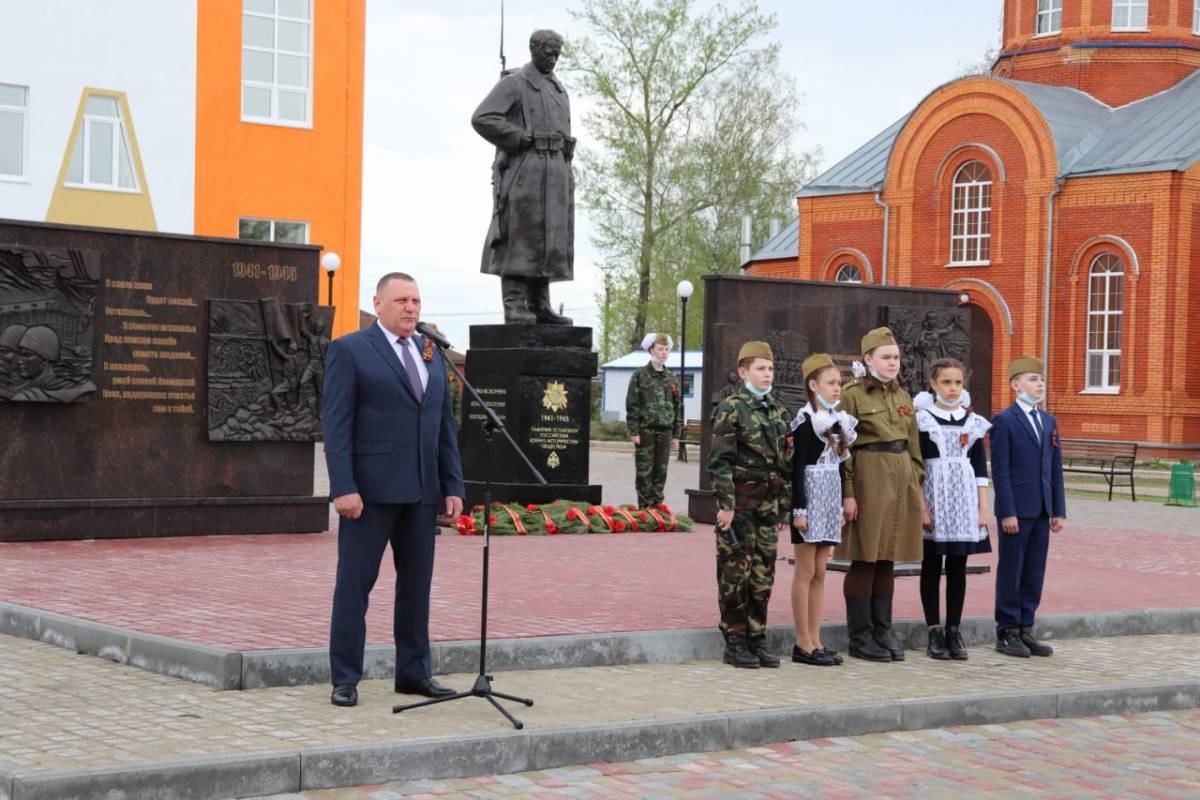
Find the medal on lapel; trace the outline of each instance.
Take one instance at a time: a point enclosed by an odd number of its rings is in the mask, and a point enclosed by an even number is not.
[[[431,339],[425,336],[422,354],[422,359],[427,363],[431,363],[433,359],[433,343]]]

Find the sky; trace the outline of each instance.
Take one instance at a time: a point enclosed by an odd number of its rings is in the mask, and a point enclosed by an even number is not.
[[[469,325],[502,323],[498,278],[479,273],[483,240],[491,214],[490,167],[494,150],[470,126],[471,114],[499,77],[500,0],[367,0],[361,306],[369,311],[377,278],[395,269],[415,275],[421,288],[424,320],[435,322],[460,351],[467,349]],[[1001,0],[959,0],[953,3],[915,3],[880,0],[834,3],[811,0],[759,0],[759,9],[778,18],[772,39],[780,43],[782,68],[794,78],[805,99],[794,141],[798,150],[823,149],[820,169],[827,169],[918,104],[922,98],[998,45]],[[599,340],[597,293],[603,284],[603,256],[589,242],[590,224],[578,193],[574,281],[551,284],[552,302],[562,303],[577,325],[592,325]],[[568,14],[580,1],[506,0],[505,49],[510,69],[528,61],[528,34],[538,28],[553,28],[569,38],[584,31]],[[587,98],[572,91],[573,134],[587,147]],[[563,82],[572,90],[569,72]]]

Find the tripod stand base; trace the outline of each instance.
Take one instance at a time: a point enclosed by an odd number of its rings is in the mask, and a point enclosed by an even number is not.
[[[515,717],[497,702],[496,698],[522,703],[526,706],[533,706],[533,699],[525,698],[494,691],[491,686],[492,676],[480,674],[470,690],[443,697],[434,698],[411,704],[400,704],[393,706],[393,713],[400,713],[406,710],[443,703],[468,697],[480,697],[487,700],[518,730],[523,729],[523,723]]]

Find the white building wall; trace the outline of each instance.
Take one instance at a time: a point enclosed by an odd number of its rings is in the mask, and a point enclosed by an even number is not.
[[[29,87],[28,160],[25,181],[0,180],[0,217],[44,221],[84,87],[126,92],[157,226],[160,231],[191,234],[194,230],[197,12],[195,0],[2,0],[0,12],[5,34],[0,51],[0,82]]]
[[[608,368],[603,370],[603,392],[602,403],[603,419],[611,421],[624,421],[626,417],[625,410],[626,395],[633,370],[617,368]],[[688,368],[688,372],[693,375],[694,389],[692,396],[684,399],[685,421],[701,420],[701,400],[703,388],[700,368],[698,364],[695,370]]]

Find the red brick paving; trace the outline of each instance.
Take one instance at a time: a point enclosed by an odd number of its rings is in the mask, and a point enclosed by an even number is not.
[[[326,646],[336,547],[334,534],[0,543],[0,600],[136,630],[239,650]],[[616,631],[697,628],[716,625],[713,549],[710,528],[693,533],[493,538],[490,636],[508,638]],[[1200,536],[1091,527],[1072,527],[1053,539],[1043,612],[1111,611],[1200,606]],[[481,538],[445,534],[439,538],[434,584],[431,633],[438,641],[477,638]],[[386,558],[367,623],[371,643],[389,642],[393,578]],[[966,615],[992,614],[992,575],[970,575]],[[790,566],[781,560],[771,607],[771,622],[790,623]],[[897,591],[897,617],[921,617],[916,578],[900,579]],[[825,619],[843,620],[840,573],[829,573]],[[994,565],[994,555],[972,558]]]

